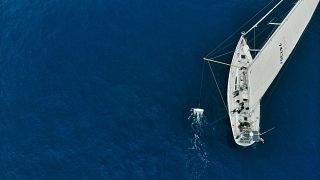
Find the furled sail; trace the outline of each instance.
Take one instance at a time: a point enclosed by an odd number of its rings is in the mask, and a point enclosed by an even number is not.
[[[248,70],[248,76],[250,91],[250,107],[253,107],[257,103],[258,103],[273,81],[283,66],[296,45],[300,37],[304,31],[314,12],[320,0],[299,0],[292,9],[282,22],[277,29],[263,47],[259,53],[255,58]]]

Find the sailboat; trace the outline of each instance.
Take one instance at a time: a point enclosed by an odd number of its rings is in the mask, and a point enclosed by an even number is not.
[[[228,112],[234,140],[239,146],[249,146],[257,142],[265,142],[261,137],[260,128],[260,101],[286,62],[299,40],[307,26],[320,0],[298,0],[293,7],[281,22],[273,23],[268,23],[273,26],[277,26],[275,31],[271,35],[261,49],[251,49],[247,42],[247,34],[253,30],[284,1],[281,0],[256,23],[247,32],[242,32],[234,52],[231,64],[229,64],[230,68],[228,81],[227,96]],[[220,62],[207,58],[203,59],[215,62]],[[257,54],[253,58],[253,52]]]

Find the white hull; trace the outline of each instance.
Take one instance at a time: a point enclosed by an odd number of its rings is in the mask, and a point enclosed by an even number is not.
[[[260,121],[260,106],[259,102],[254,108],[249,108],[250,94],[250,88],[248,85],[248,75],[247,70],[249,66],[252,62],[252,57],[249,51],[249,48],[244,38],[241,37],[236,48],[233,58],[232,63],[229,74],[228,87],[228,93],[227,97],[230,121],[232,129],[234,139],[237,144],[243,146],[249,146],[256,142],[260,140],[259,133],[260,129],[259,125]]]

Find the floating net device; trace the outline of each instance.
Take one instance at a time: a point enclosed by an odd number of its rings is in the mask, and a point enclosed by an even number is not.
[[[202,134],[203,128],[205,126],[206,122],[204,113],[204,109],[198,108],[191,108],[190,113],[191,111],[191,113],[188,119],[191,121],[192,121],[191,126],[194,131],[194,133],[198,134]]]
[[[196,108],[192,108],[192,111],[193,115],[199,118],[202,118],[203,117],[204,109]]]

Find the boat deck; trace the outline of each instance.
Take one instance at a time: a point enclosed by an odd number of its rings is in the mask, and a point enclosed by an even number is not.
[[[260,108],[260,104],[258,104],[253,107],[249,107],[250,95],[250,91],[247,71],[248,67],[252,62],[252,57],[249,51],[249,48],[245,41],[241,36],[232,61],[232,66],[230,69],[228,85],[228,101],[229,115],[233,133],[234,138],[237,144],[244,146],[248,146],[253,144],[255,142],[259,141],[259,130]]]

